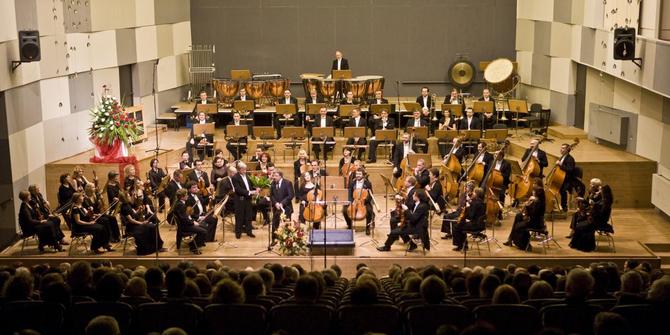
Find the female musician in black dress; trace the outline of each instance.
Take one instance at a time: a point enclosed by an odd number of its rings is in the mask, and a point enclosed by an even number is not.
[[[44,218],[38,208],[37,208],[30,204],[33,203],[30,192],[26,191],[20,191],[19,196],[21,203],[19,213],[19,225],[24,236],[35,234],[38,236],[38,249],[40,253],[44,253],[44,246],[51,246],[58,251],[62,251],[63,249],[60,242],[64,236],[59,226],[60,222]]]
[[[84,188],[84,196],[83,207],[90,211],[96,215],[102,215],[102,216],[96,221],[106,229],[112,243],[118,243],[120,240],[120,233],[118,223],[115,216],[109,215],[111,208],[104,208],[101,196],[97,193],[94,184],[88,183]],[[113,202],[111,205],[117,206]],[[106,212],[103,215],[102,210]]]
[[[107,194],[108,205],[109,204],[119,201],[120,188],[119,175],[116,171],[108,171],[108,180],[103,188],[103,192]]]
[[[156,194],[157,189],[161,183],[163,179],[167,176],[166,172],[158,166],[158,160],[154,158],[150,163],[150,169],[148,173],[148,179],[150,183],[151,193],[157,197],[159,201],[159,208],[161,212],[164,207],[165,201],[165,195],[163,191],[158,194]]]
[[[309,160],[308,160],[306,151],[302,148],[298,153],[298,159],[294,162],[293,166],[294,174],[294,183],[293,181],[294,189],[294,194],[298,195],[300,190],[300,176],[305,172],[309,171],[311,168]],[[296,195],[296,202],[300,201]]]
[[[127,165],[124,169],[124,176],[125,174],[124,183],[124,189],[127,190],[135,185],[135,181],[139,179],[136,175],[136,170],[134,166],[132,165]]]
[[[209,179],[215,190],[218,186],[219,181],[227,176],[227,168],[226,163],[227,163],[223,157],[215,156],[213,160],[213,166],[210,175],[210,179]],[[216,149],[219,150],[221,149]]]
[[[33,184],[29,186],[28,191],[30,194],[30,199],[28,203],[35,211],[36,209],[35,217],[51,222],[55,230],[55,234],[59,239],[59,245],[69,245],[69,243],[65,241],[64,236],[65,236],[60,227],[61,219],[57,216],[51,212],[51,206],[48,200],[45,199],[41,192],[40,188],[37,184]]]
[[[59,177],[60,184],[58,192],[58,197],[59,209],[64,210],[68,208],[62,208],[71,206],[72,195],[76,192],[75,191],[71,177],[69,173],[67,173],[60,175],[60,179]]]
[[[512,229],[508,238],[504,245],[509,246],[513,244],[522,250],[530,250],[530,235],[527,229],[543,229],[544,227],[545,195],[543,187],[534,186],[530,199],[526,203],[522,211],[516,215]]]
[[[308,203],[307,196],[310,191],[314,190],[316,186],[312,180],[312,176],[310,172],[305,172],[302,176],[302,181],[300,189],[296,197],[300,200],[299,221],[301,223],[305,223],[306,221],[304,217],[304,210]],[[320,229],[320,222],[313,222],[313,229]]]
[[[91,245],[91,250],[97,254],[105,253],[99,248],[103,248],[108,251],[113,251],[112,247],[109,242],[109,235],[105,227],[95,221],[97,217],[93,212],[86,209],[83,205],[84,197],[82,193],[75,192],[72,199],[73,205],[70,215],[72,216],[73,232],[84,232],[92,234],[93,237]]]
[[[439,120],[438,130],[457,130],[458,120],[452,116],[450,110],[446,110],[442,112],[444,116]],[[443,157],[447,155],[452,146],[452,143],[439,143],[438,146],[440,157]]]
[[[577,198],[577,203],[578,209],[573,216],[571,224],[571,228],[573,231],[569,245],[571,248],[587,252],[593,251],[596,247],[595,238],[595,228],[594,219],[592,215],[592,208],[589,208],[589,201],[582,198]]]
[[[157,225],[153,223],[146,217],[146,213],[143,209],[144,205],[142,199],[136,199],[131,192],[126,195],[122,196],[123,200],[120,211],[123,222],[126,228],[126,233],[134,237],[138,255],[145,255],[160,251],[165,251],[163,248],[163,241],[160,236],[159,230]],[[140,206],[133,206],[136,201]]]

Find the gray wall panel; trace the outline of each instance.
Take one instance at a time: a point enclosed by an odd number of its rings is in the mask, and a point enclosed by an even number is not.
[[[38,81],[30,84],[18,87],[5,91],[7,122],[8,135],[12,134],[30,127],[41,121],[42,119],[40,92],[40,86]]]
[[[158,0],[154,2],[155,20],[156,25],[171,23],[175,23],[189,20],[190,16],[190,0]]]
[[[282,73],[294,82],[299,82],[299,74],[309,72],[328,73],[335,49],[341,49],[350,62],[354,75],[380,74],[385,76],[388,90],[396,80],[418,82],[404,85],[401,94],[416,94],[416,86],[429,81],[434,91],[443,94],[449,87],[434,82],[446,82],[448,66],[456,59],[457,54],[465,54],[473,64],[501,57],[514,58],[516,0],[487,0],[479,1],[457,0],[416,0],[254,0],[250,1],[234,0],[217,1],[207,0],[191,0],[192,39],[194,44],[216,44],[216,77],[228,77],[231,69],[249,69],[256,73]],[[481,80],[482,74],[478,73],[476,79]]]
[[[660,92],[670,92],[670,80],[667,79],[670,78],[670,62],[666,61],[658,61],[655,63],[654,74],[654,84],[653,88]],[[670,60],[670,45],[658,43],[656,45],[656,51],[655,60]]]
[[[70,99],[71,113],[87,110],[91,109],[94,105],[94,92],[92,74],[91,72],[83,72],[75,75],[71,75],[68,77],[69,81]],[[102,90],[102,86],[94,89]]]

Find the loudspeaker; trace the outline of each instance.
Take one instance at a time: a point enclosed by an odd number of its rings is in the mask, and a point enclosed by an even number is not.
[[[39,37],[39,31],[33,30],[35,31],[19,31],[18,41],[19,39],[20,61],[23,62],[30,62],[39,61],[41,58],[40,46]]]
[[[617,28],[614,32],[613,57],[616,60],[631,60],[635,59],[635,50],[636,32],[635,28]]]

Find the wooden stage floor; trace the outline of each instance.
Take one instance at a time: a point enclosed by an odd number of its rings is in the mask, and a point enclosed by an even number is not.
[[[615,197],[614,214],[616,253],[607,247],[607,243],[603,238],[597,251],[586,254],[569,248],[567,239],[569,218],[555,221],[554,235],[561,248],[553,246],[545,254],[536,242],[532,253],[503,246],[499,248],[492,242],[490,254],[486,245],[482,245],[481,256],[474,250],[467,253],[466,265],[505,265],[511,262],[518,264],[587,264],[594,261],[610,260],[622,264],[626,259],[635,258],[652,262],[656,266],[661,266],[661,259],[645,244],[670,245],[670,219],[650,208],[651,173],[655,172],[656,163],[632,154],[610,148],[582,139],[582,143],[573,152],[578,164],[584,168],[584,178],[586,182],[592,177],[599,177],[613,186]],[[323,265],[323,256],[282,257],[269,253],[253,255],[267,248],[267,227],[260,227],[253,232],[258,236],[254,239],[244,236],[239,240],[235,240],[231,223],[227,220],[225,226],[225,240],[229,243],[221,247],[216,243],[208,243],[200,256],[191,255],[186,249],[181,256],[174,248],[174,231],[165,226],[161,227],[161,235],[169,251],[159,254],[159,261],[176,262],[185,259],[200,263],[223,258],[225,263],[235,267],[260,266],[269,261],[278,261],[286,264],[299,263],[308,268],[320,269]],[[425,256],[420,252],[405,253],[404,246],[398,243],[394,245],[391,252],[378,252],[372,243],[362,244],[369,240],[360,224],[355,233],[356,248],[351,256],[328,256],[327,264],[339,263],[349,272],[361,261],[383,272],[391,263],[406,265],[441,264],[464,264],[464,254],[452,251],[451,240],[440,240],[439,218],[435,218],[432,229],[433,237],[437,242]],[[64,253],[38,254],[33,240],[27,247],[24,255],[20,255],[21,244],[17,243],[0,253],[0,261],[19,261],[27,263],[71,261],[77,259],[112,259],[128,264],[151,264],[156,261],[152,256],[136,257],[133,249],[125,255],[121,255],[121,245],[114,251],[101,256],[79,255],[69,257]],[[54,200],[58,174],[71,171],[75,165],[82,165],[88,178],[93,168],[105,182],[107,171],[118,168],[112,164],[88,164],[92,150],[75,156],[47,164],[47,197]],[[382,244],[388,232],[388,219],[380,219],[387,213],[380,174],[390,175],[391,166],[383,161],[387,154],[380,152],[378,162],[367,166],[382,213],[377,214],[376,238]],[[168,150],[160,155],[160,167],[168,166],[170,172],[175,169],[188,134],[187,130],[159,132],[160,147]],[[131,149],[140,159],[140,176],[144,176],[149,161],[153,154],[144,152],[156,147],[154,137],[149,135],[149,140]],[[276,143],[278,151],[273,154],[273,161],[285,171],[287,179],[292,180],[292,153],[281,151],[282,143]],[[511,138],[510,152],[507,158],[518,161],[531,137],[525,135]],[[560,154],[560,144],[571,140],[552,136],[555,142],[542,144],[542,148],[548,153],[551,165]],[[501,227],[496,227],[495,235],[502,245],[510,230],[515,213],[511,212],[503,221]],[[328,170],[331,175],[336,172],[341,147],[345,138],[336,138],[335,158],[328,161]],[[429,140],[434,165],[439,162],[435,139]],[[225,148],[222,129],[217,129],[217,148]],[[345,227],[340,213],[337,228]],[[222,240],[221,221],[216,240]],[[250,141],[250,148],[254,147],[257,141]],[[334,228],[331,221],[328,228]],[[519,129],[519,134],[527,132]]]

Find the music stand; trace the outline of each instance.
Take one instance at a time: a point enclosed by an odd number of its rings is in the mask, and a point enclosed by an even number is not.
[[[275,144],[267,143],[267,140],[271,139],[275,139],[275,132],[273,126],[255,126],[252,130],[253,136],[262,140],[262,143],[259,143],[255,146],[260,147],[264,151],[275,146],[273,145]],[[277,152],[273,152],[273,155]]]
[[[428,134],[428,127],[408,127],[408,132],[414,139],[423,140],[424,143],[418,144],[415,145],[419,146],[425,146],[425,152],[428,152],[428,140],[427,142]]]
[[[339,116],[342,117],[350,117],[353,109],[360,109],[358,105],[340,105],[339,108]]]
[[[515,136],[519,135],[518,134],[519,114],[528,114],[528,112],[527,101],[523,100],[513,99],[509,99],[508,101],[509,111],[514,112],[516,117],[515,124]]]
[[[206,152],[204,152],[203,156],[207,154],[207,147],[214,147],[214,143],[210,143],[207,139],[207,135],[215,135],[215,123],[213,122],[202,124],[192,124],[193,129],[193,133],[194,137],[199,137],[201,139],[195,142],[196,151],[201,148],[199,141],[202,140],[201,135],[205,134],[205,140],[206,142],[202,148]]]
[[[305,105],[307,106],[307,108],[306,113],[309,115],[319,115],[321,107],[322,108],[326,108],[326,104],[324,103],[313,103]]]
[[[234,80],[243,81],[247,81],[251,80],[251,74],[250,70],[246,69],[242,70],[232,70],[230,71],[231,79]]]
[[[344,130],[344,137],[347,138],[365,138],[366,136],[366,127],[345,127]]]
[[[238,125],[240,126],[232,125],[226,125],[226,132],[227,136],[233,139],[237,139],[234,142],[228,141],[230,144],[236,147],[236,153],[237,153],[236,157],[240,157],[240,146],[247,146],[247,143],[241,143],[240,139],[249,135],[249,127],[245,125]]]
[[[324,199],[328,205],[329,204],[334,205],[332,213],[334,218],[334,227],[337,228],[338,214],[337,205],[339,204],[343,205],[348,203],[348,194],[349,190],[345,188],[332,188],[329,186],[334,184],[328,184],[328,181],[326,181],[326,186],[322,188],[328,191],[324,191]],[[342,178],[337,176],[333,177]],[[328,176],[326,179],[328,180]]]
[[[463,114],[463,105],[459,104],[443,104],[442,103],[441,108],[443,112],[447,110],[450,111],[452,118],[461,118]]]
[[[350,70],[332,70],[331,74],[331,78],[336,80],[351,79],[352,77],[352,71]]]
[[[295,115],[297,113],[297,109],[295,104],[278,104],[276,105],[275,106],[275,114],[281,115],[285,116],[283,120],[280,117],[279,122],[284,121],[285,122],[284,126],[287,126],[291,115]]]
[[[200,112],[204,112],[206,114],[217,114],[218,112],[218,105],[216,104],[196,104],[196,111],[199,115]]]
[[[385,129],[380,129],[375,131],[375,140],[378,142],[384,141],[386,147],[393,147],[395,140],[396,142],[397,136],[397,131],[392,129],[388,129],[384,130]],[[389,155],[388,161],[390,162],[392,158],[393,150],[389,149]]]
[[[391,109],[391,105],[389,104],[374,104],[369,106],[369,112],[373,114],[374,115],[378,115],[380,114],[382,110],[386,110],[390,115]]]
[[[494,109],[494,102],[492,101],[475,101],[473,104],[473,112],[477,114],[478,113],[493,113]]]
[[[497,143],[504,142],[504,141],[508,136],[508,129],[504,128],[506,129],[488,129],[484,131],[484,138],[487,139],[495,139]]]
[[[287,148],[291,148],[292,154],[293,159],[295,159],[295,149],[301,147],[301,143],[297,143],[297,139],[304,139],[306,136],[306,129],[303,127],[283,127],[282,130],[282,138],[290,138],[292,142],[288,143],[284,143]],[[285,151],[283,157],[285,161]]]
[[[419,103],[413,102],[403,102],[403,105],[406,111],[409,112],[420,111],[421,111],[421,106]]]
[[[321,146],[322,150],[324,154],[324,164],[327,160],[326,144],[330,144],[334,145],[335,143],[333,139],[335,131],[334,127],[312,127],[312,137],[321,138],[321,141],[313,141],[311,142]],[[330,137],[330,141],[328,140]]]
[[[436,130],[435,132],[435,136],[437,139],[438,146],[441,144],[447,145],[452,142],[453,138],[454,138],[458,136],[458,130],[446,130],[442,129],[444,130]],[[442,156],[441,159],[443,159]]]
[[[394,195],[398,193],[398,192],[391,181],[390,178],[382,174],[380,174],[381,179],[382,178],[385,188],[385,213],[383,217],[382,215],[382,218],[386,218],[390,216],[390,214],[388,202],[389,195],[388,191],[390,188]]]

